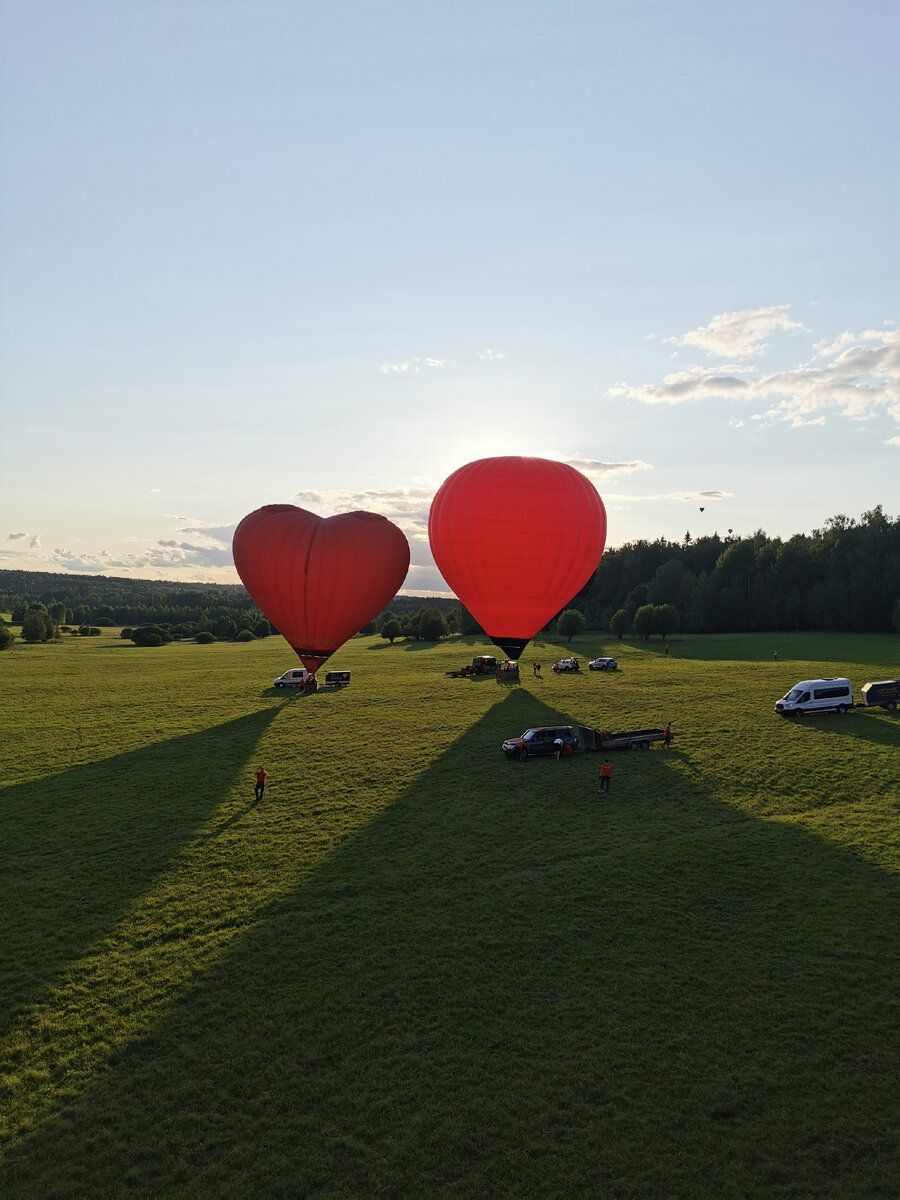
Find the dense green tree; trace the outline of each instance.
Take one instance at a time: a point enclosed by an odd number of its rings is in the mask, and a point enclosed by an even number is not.
[[[402,630],[400,623],[395,617],[392,617],[381,626],[380,637],[387,639],[392,646],[397,637],[401,636]]]
[[[25,610],[22,617],[22,635],[25,641],[32,643],[40,643],[48,641],[57,635],[57,626],[51,617],[47,608],[43,603],[38,602],[28,606]]]
[[[609,623],[610,630],[620,641],[632,628],[632,621],[626,609],[618,609],[612,616]]]
[[[67,619],[67,607],[65,601],[52,601],[47,606],[47,610],[54,624],[58,626],[64,624]]]
[[[156,625],[146,625],[138,628],[133,631],[131,638],[135,645],[143,647],[152,647],[165,645],[172,641],[172,635],[166,630]]]
[[[447,633],[447,625],[443,615],[437,608],[427,607],[422,609],[418,615],[418,636],[420,640],[429,641],[437,641]]]
[[[254,635],[251,629],[241,629],[236,635],[234,640],[238,642],[249,642],[254,640]]]
[[[253,629],[253,632],[256,638],[262,639],[271,635],[271,628],[267,619],[263,618],[257,621]]]
[[[15,636],[10,628],[5,624],[0,624],[0,651],[7,649],[14,643]]]
[[[235,637],[237,630],[237,624],[231,617],[225,616],[221,616],[214,621],[212,631],[218,640],[229,640]]]
[[[647,604],[639,607],[636,611],[633,618],[633,627],[635,635],[648,641],[652,633],[656,632],[656,612],[654,606]]]
[[[586,620],[583,613],[577,609],[569,608],[560,613],[557,623],[557,631],[561,636],[566,638],[567,643],[571,643],[572,638],[583,631],[586,626]]]
[[[212,644],[215,640],[214,635],[209,631],[201,631],[196,634],[195,639],[196,644],[206,645],[207,644]]]
[[[655,614],[656,630],[664,640],[669,633],[677,632],[680,625],[680,618],[677,609],[671,604],[655,605]]]

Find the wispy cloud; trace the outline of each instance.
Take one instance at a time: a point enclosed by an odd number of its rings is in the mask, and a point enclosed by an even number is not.
[[[604,481],[615,474],[626,474],[643,470],[653,470],[651,464],[638,460],[623,462],[609,462],[585,458],[578,455],[570,456],[558,455],[559,460],[578,470],[594,481]]]
[[[812,361],[788,370],[767,374],[745,366],[714,367],[692,366],[664,377],[661,383],[638,385],[620,384],[609,390],[611,395],[624,395],[645,404],[678,404],[707,399],[761,401],[770,405],[754,418],[785,422],[796,427],[824,423],[829,412],[858,420],[869,418],[883,410],[900,423],[900,331],[886,328],[855,334],[847,332],[828,344],[820,344]]]
[[[229,567],[233,562],[230,548],[206,546],[172,540],[162,540],[140,552],[116,555],[104,549],[94,554],[81,553],[58,546],[47,556],[50,562],[65,571],[99,574],[118,571],[132,572],[150,568],[169,571],[200,568]]]
[[[295,493],[291,499],[300,506],[323,516],[329,516],[344,512],[361,511],[376,512],[397,524],[410,538],[427,539],[428,512],[437,487],[430,485],[402,486],[354,491],[337,489],[320,491],[308,490]]]
[[[763,339],[776,330],[800,330],[804,327],[798,322],[793,321],[786,315],[789,306],[784,305],[736,311],[715,316],[708,324],[681,335],[663,339],[666,343],[683,347],[690,346],[705,350],[711,357],[742,358],[761,355],[766,348]]]
[[[499,350],[488,347],[478,352],[479,359],[491,361],[497,361],[505,358],[505,354]]]
[[[722,500],[734,498],[734,493],[726,491],[714,490],[706,490],[700,491],[686,490],[666,493],[657,493],[640,495],[613,493],[604,493],[604,502],[612,504],[624,504],[669,501],[678,502],[693,502],[703,500]]]
[[[382,363],[379,368],[380,373],[389,374],[417,373],[422,369],[438,369],[445,368],[449,362],[443,358],[437,358],[416,356],[416,357],[397,363]]]

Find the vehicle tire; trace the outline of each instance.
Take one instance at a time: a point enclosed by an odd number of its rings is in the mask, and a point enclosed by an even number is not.
[[[846,713],[847,709],[845,705],[838,705],[836,711],[840,716]]]
[[[640,750],[641,746],[639,742],[635,741],[629,744],[629,750],[634,751]]]
[[[645,740],[641,744],[640,748],[645,751],[649,751],[650,747],[650,742]]]
[[[889,711],[894,711],[896,708],[896,701],[889,701],[883,706]]]
[[[804,710],[798,708],[794,710],[794,716],[801,719],[804,715]]]

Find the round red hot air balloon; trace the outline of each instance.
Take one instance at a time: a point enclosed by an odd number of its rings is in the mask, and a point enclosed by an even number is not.
[[[237,526],[233,540],[233,557],[239,576],[258,607],[286,639],[309,671],[314,672],[346,641],[382,611],[399,590],[408,571],[410,555],[408,540],[397,526],[379,514],[360,511],[324,518],[290,504],[271,504],[249,513]]]
[[[582,473],[563,463],[538,458],[510,456],[477,460],[458,469],[443,482],[431,505],[428,530],[432,553],[443,578],[492,639],[511,658],[518,658],[528,641],[581,590],[596,568],[606,543],[606,515],[604,505],[593,484]]]

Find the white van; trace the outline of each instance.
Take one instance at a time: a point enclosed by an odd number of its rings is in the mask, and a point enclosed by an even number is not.
[[[829,710],[835,710],[839,713],[843,713],[849,708],[853,707],[853,693],[849,678],[829,678],[803,681],[794,685],[787,694],[775,703],[775,711],[782,715],[802,716],[807,713]]]

